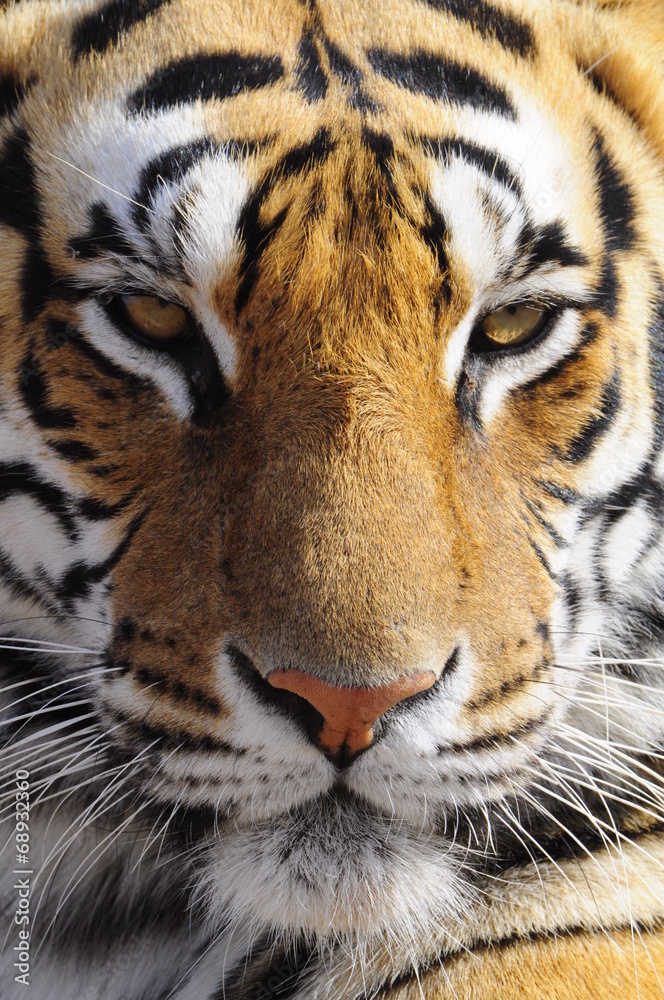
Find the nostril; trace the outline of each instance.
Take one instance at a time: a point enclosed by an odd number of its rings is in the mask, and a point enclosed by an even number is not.
[[[324,722],[323,716],[305,699],[292,692],[275,688],[261,675],[251,658],[236,646],[230,645],[225,648],[236,675],[249,687],[258,698],[296,722],[311,742],[317,744],[319,735],[323,728]]]

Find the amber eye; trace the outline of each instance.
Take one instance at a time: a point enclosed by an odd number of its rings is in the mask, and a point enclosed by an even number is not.
[[[476,329],[485,342],[485,346],[499,348],[520,346],[530,340],[541,330],[549,312],[543,307],[530,304],[518,304],[504,307],[493,312],[483,318]]]
[[[123,322],[137,335],[154,344],[166,344],[183,339],[190,333],[192,325],[189,313],[179,304],[167,301],[155,296],[140,294],[122,295],[117,299]]]

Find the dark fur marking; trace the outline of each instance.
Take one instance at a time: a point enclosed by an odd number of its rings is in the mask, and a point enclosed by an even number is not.
[[[70,496],[58,487],[41,479],[35,469],[25,462],[0,464],[0,503],[14,496],[29,496],[34,500],[47,512],[56,518],[70,539],[75,540],[78,536],[78,527],[72,513],[75,503]]]
[[[224,54],[202,55],[194,56],[173,62],[157,71],[127,101],[128,110],[133,113],[145,112],[152,113],[168,109],[182,103],[192,103],[199,99],[203,101],[231,98],[241,93],[270,86],[282,78],[284,70],[279,56],[245,56],[233,51]]]
[[[325,37],[323,41],[330,67],[332,73],[346,85],[352,88],[357,89],[362,83],[364,78],[360,69],[333,43],[329,39]]]
[[[39,197],[36,189],[33,164],[30,154],[30,140],[25,130],[18,130],[7,139],[0,155],[0,222],[17,229],[29,237],[34,238],[41,228],[41,220],[39,208]]]
[[[304,32],[298,47],[298,62],[295,69],[295,87],[304,97],[308,103],[316,103],[324,99],[327,93],[328,83],[321,65],[317,46],[313,35],[309,32]]]
[[[57,594],[67,612],[71,612],[74,608],[75,601],[88,596],[91,587],[102,580],[116,567],[128,549],[145,516],[146,511],[137,516],[131,521],[123,538],[110,555],[100,563],[92,564],[87,564],[83,562],[76,562],[67,569],[57,589]]]
[[[78,509],[81,515],[90,521],[95,521],[111,520],[124,511],[134,498],[136,491],[131,491],[128,495],[114,504],[110,504],[96,498],[88,497],[78,502]]]
[[[19,105],[25,97],[30,84],[23,84],[11,75],[4,75],[0,77],[0,117],[11,115],[16,111]]]
[[[287,215],[288,207],[283,208],[268,225],[260,223],[260,211],[264,201],[274,184],[281,178],[288,178],[325,161],[334,148],[327,129],[321,127],[310,142],[291,150],[268,172],[244,206],[238,222],[238,235],[244,246],[243,257],[240,270],[241,279],[235,297],[235,307],[238,314],[247,302],[258,276],[260,258],[277,234]]]
[[[36,319],[47,302],[57,280],[47,256],[36,239],[29,246],[23,262],[22,295],[22,309],[25,320],[29,323]]]
[[[533,56],[535,52],[535,45],[530,26],[504,10],[500,10],[484,0],[419,0],[435,10],[446,12],[475,30],[485,39],[495,39],[506,49],[521,57]]]
[[[450,269],[445,246],[447,235],[447,226],[444,218],[436,206],[428,192],[424,192],[423,199],[427,217],[427,221],[420,229],[420,234],[431,250],[437,262],[441,274],[446,275]]]
[[[598,307],[611,319],[616,318],[619,302],[620,283],[617,276],[615,264],[612,255],[607,255],[603,261],[599,284],[593,293]]]
[[[508,681],[505,681],[496,688],[483,691],[482,694],[472,701],[467,703],[466,708],[471,711],[484,707],[489,704],[502,700],[506,695],[510,695],[518,691],[524,687],[529,683],[537,679],[541,673],[542,669],[542,664],[537,664],[530,675],[521,675]]]
[[[241,756],[247,752],[244,748],[236,748],[224,741],[205,735],[195,735],[184,730],[164,729],[155,725],[151,725],[143,720],[135,720],[122,711],[113,710],[119,722],[140,733],[142,739],[147,743],[159,742],[159,749],[182,750],[192,752],[219,752]]]
[[[375,71],[400,87],[417,94],[422,94],[434,100],[467,105],[482,111],[498,113],[510,118],[516,119],[516,111],[505,90],[489,81],[474,69],[441,58],[425,51],[417,50],[407,55],[381,49],[372,49],[367,52],[368,60]]]
[[[76,425],[76,419],[72,410],[66,407],[51,406],[48,400],[49,392],[43,369],[31,349],[26,355],[22,365],[30,372],[30,378],[23,381],[20,386],[20,392],[24,403],[32,415],[34,422],[41,428],[50,430],[57,429],[73,429]]]
[[[648,465],[639,474],[616,490],[602,501],[602,511],[608,525],[613,524],[627,514],[636,503],[643,503],[657,521],[661,520],[661,516],[664,511],[664,488],[660,482],[653,477],[652,467]]]
[[[0,550],[0,576],[5,584],[16,596],[36,602],[47,610],[52,616],[57,617],[59,609],[43,596],[33,584],[12,561],[8,555]]]
[[[520,197],[522,189],[521,181],[511,168],[499,154],[485,148],[465,139],[457,138],[436,138],[424,136],[418,136],[417,140],[425,152],[443,161],[446,165],[455,158],[461,159],[482,171],[489,179],[497,181]]]
[[[566,504],[573,504],[583,501],[583,496],[570,488],[546,481],[539,480],[539,485],[550,495]]]
[[[145,231],[149,228],[150,209],[160,190],[168,185],[180,182],[192,167],[219,148],[212,138],[206,136],[187,144],[172,148],[152,159],[141,171],[139,185],[133,199],[141,204],[135,205],[132,210],[133,217],[141,230]]]
[[[528,540],[539,561],[545,570],[548,576],[555,582],[559,582],[558,577],[553,572],[545,554],[541,548],[534,539],[533,539],[528,536]]]
[[[491,751],[510,744],[522,737],[537,731],[547,722],[551,714],[547,711],[541,716],[530,720],[509,731],[503,732],[496,732],[479,737],[467,743],[455,743],[448,746],[439,746],[437,750],[438,756],[443,756],[447,753],[474,753],[482,751]]]
[[[144,21],[152,14],[168,4],[171,0],[111,0],[113,1],[87,15],[76,25],[72,37],[72,45],[75,59],[79,59],[94,52],[101,53],[119,42],[121,37],[135,25]]]
[[[561,221],[556,221],[546,225],[538,230],[534,230],[528,223],[524,226],[519,241],[520,250],[527,258],[527,267],[524,276],[531,273],[540,267],[553,263],[563,267],[580,267],[588,265],[588,258],[577,248],[570,244]]]
[[[95,366],[104,376],[124,383],[127,388],[142,395],[153,391],[153,387],[149,380],[123,368],[113,362],[82,337],[71,342],[76,349],[85,357],[92,362]]]
[[[605,385],[601,401],[601,411],[599,415],[592,418],[581,432],[571,442],[564,456],[568,461],[576,462],[584,460],[588,456],[600,437],[609,430],[613,423],[620,407],[622,397],[619,373],[616,371],[610,381]]]
[[[566,547],[567,543],[548,520],[538,511],[533,503],[526,499],[525,504],[531,514],[550,536],[558,548]]]
[[[136,257],[137,249],[129,240],[104,203],[96,202],[88,209],[88,215],[90,222],[90,227],[85,235],[72,238],[69,242],[69,246],[74,256],[87,260],[112,253],[123,256]]]
[[[221,704],[218,698],[200,689],[187,684],[181,681],[175,681],[162,671],[155,670],[147,666],[141,666],[135,673],[135,678],[140,684],[152,687],[165,693],[171,694],[178,700],[191,703],[208,712],[217,715],[221,709]]]
[[[600,133],[595,132],[596,175],[599,198],[599,210],[606,237],[607,248],[611,251],[627,251],[633,247],[636,235],[634,223],[636,213],[633,195],[629,186],[620,173],[607,149]]]
[[[473,371],[472,362],[460,372],[455,392],[455,405],[462,421],[470,426],[478,433],[483,430],[478,411],[478,404],[480,396],[479,389],[479,375]]]
[[[49,441],[49,446],[66,460],[73,463],[93,460],[98,457],[99,452],[82,442],[71,439],[70,440],[54,441]]]

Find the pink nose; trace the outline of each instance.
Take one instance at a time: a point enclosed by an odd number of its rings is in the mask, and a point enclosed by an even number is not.
[[[352,754],[367,748],[372,743],[374,722],[390,708],[415,694],[431,687],[435,680],[435,674],[429,670],[403,676],[384,686],[368,688],[337,687],[296,669],[274,671],[267,676],[268,683],[274,687],[288,691],[301,697],[311,704],[323,717],[324,723],[319,742],[322,748],[331,753],[336,753],[345,745]]]

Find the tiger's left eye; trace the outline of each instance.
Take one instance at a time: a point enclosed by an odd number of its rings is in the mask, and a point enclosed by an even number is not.
[[[180,305],[151,295],[136,294],[118,296],[123,322],[140,337],[156,345],[169,343],[186,337],[191,330],[192,323],[189,313]]]
[[[541,330],[548,315],[548,309],[530,304],[518,304],[504,307],[489,314],[482,319],[476,329],[485,343],[484,347],[494,347],[498,348],[519,346],[534,338],[537,333]]]

